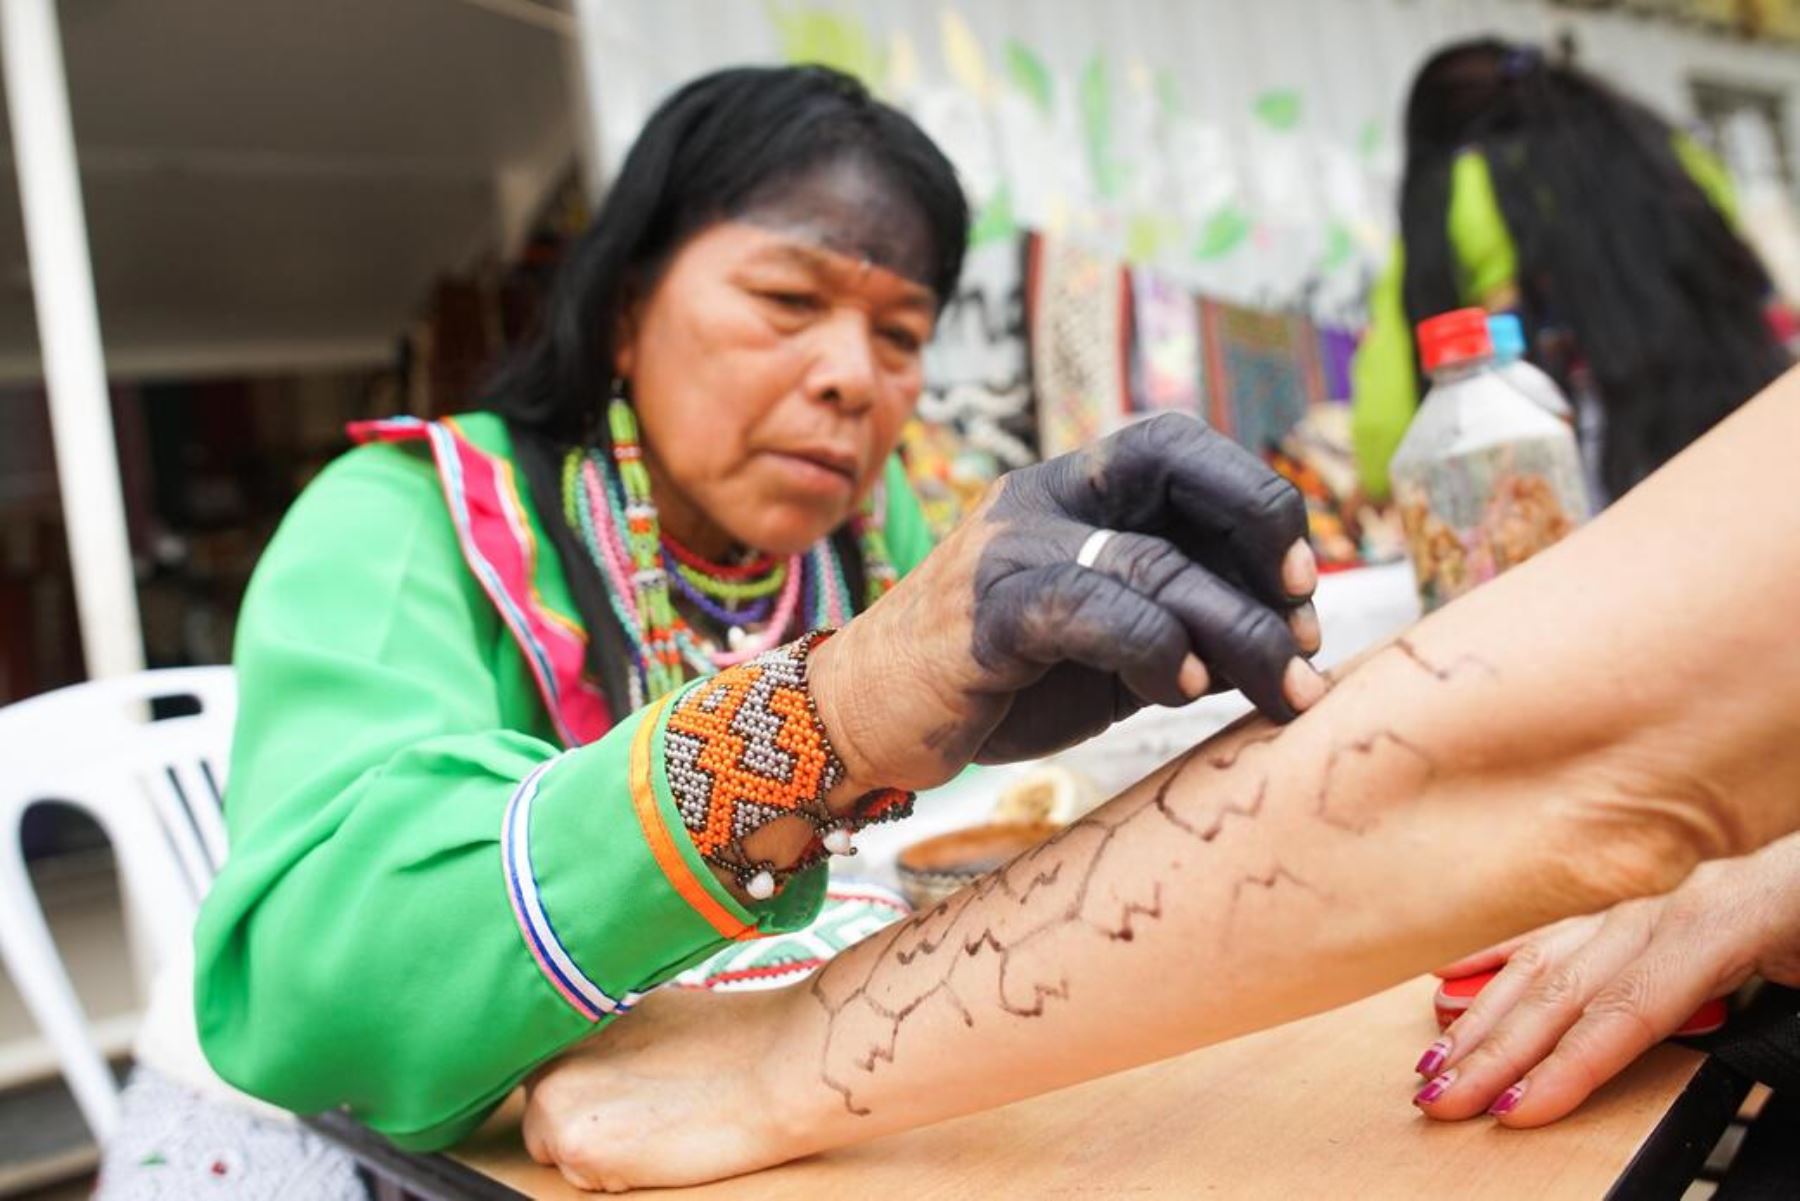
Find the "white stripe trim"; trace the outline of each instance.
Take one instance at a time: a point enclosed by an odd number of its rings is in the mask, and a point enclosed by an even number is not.
[[[565,752],[537,767],[522,781],[509,804],[503,829],[502,852],[506,859],[511,885],[516,887],[520,908],[543,951],[564,982],[594,1009],[604,1014],[628,1007],[641,995],[629,992],[616,1001],[590,979],[574,961],[555,933],[543,904],[531,862],[529,843],[530,811],[544,775],[570,752]]]

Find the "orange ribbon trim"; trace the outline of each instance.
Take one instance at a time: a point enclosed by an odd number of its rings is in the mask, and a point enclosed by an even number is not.
[[[657,724],[671,698],[664,698],[654,704],[644,717],[634,737],[630,758],[629,784],[633,806],[654,859],[676,892],[723,937],[736,941],[750,941],[764,936],[756,927],[745,925],[714,897],[694,872],[676,844],[659,808],[651,778],[652,763],[651,744]]]

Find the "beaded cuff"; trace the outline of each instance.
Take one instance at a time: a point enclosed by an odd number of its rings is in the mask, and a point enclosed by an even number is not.
[[[829,741],[806,680],[810,651],[832,631],[817,631],[705,680],[681,698],[670,711],[664,737],[665,771],[681,820],[704,860],[731,874],[751,898],[766,899],[790,876],[817,864],[830,853],[854,854],[849,835],[867,824],[901,818],[912,811],[913,793],[883,788],[860,797],[847,815],[832,814],[824,798],[843,780],[845,768]],[[797,863],[787,868],[748,857],[741,844],[751,833],[784,816],[799,816],[813,827],[816,837]]]

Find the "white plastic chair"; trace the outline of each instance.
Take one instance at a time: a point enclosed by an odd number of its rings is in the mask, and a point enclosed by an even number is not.
[[[228,666],[155,671],[75,685],[0,709],[0,888],[0,957],[38,1025],[55,1050],[79,1107],[97,1139],[104,1141],[116,1127],[119,1093],[48,930],[26,868],[19,832],[25,811],[40,801],[61,801],[85,811],[99,823],[113,847],[134,948],[140,997],[154,973],[190,935],[200,900],[225,859],[226,837],[221,804],[236,697],[234,675]],[[193,714],[151,721],[151,701],[186,697]]]

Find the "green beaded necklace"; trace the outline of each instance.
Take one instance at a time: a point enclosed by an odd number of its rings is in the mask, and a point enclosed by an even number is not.
[[[611,605],[633,648],[634,670],[630,675],[633,709],[680,687],[689,669],[697,676],[744,661],[804,630],[841,627],[852,615],[842,568],[829,538],[785,561],[763,560],[749,567],[720,567],[670,545],[661,530],[634,411],[617,383],[606,408],[611,454],[598,447],[572,448],[565,457],[562,484],[565,517],[601,571]],[[698,636],[676,609],[670,591],[669,565],[681,573],[682,581],[724,607],[735,609],[774,598],[773,609],[761,631],[722,651]],[[867,605],[891,589],[897,577],[885,540],[883,491],[878,484],[865,499],[852,523],[864,564]]]

